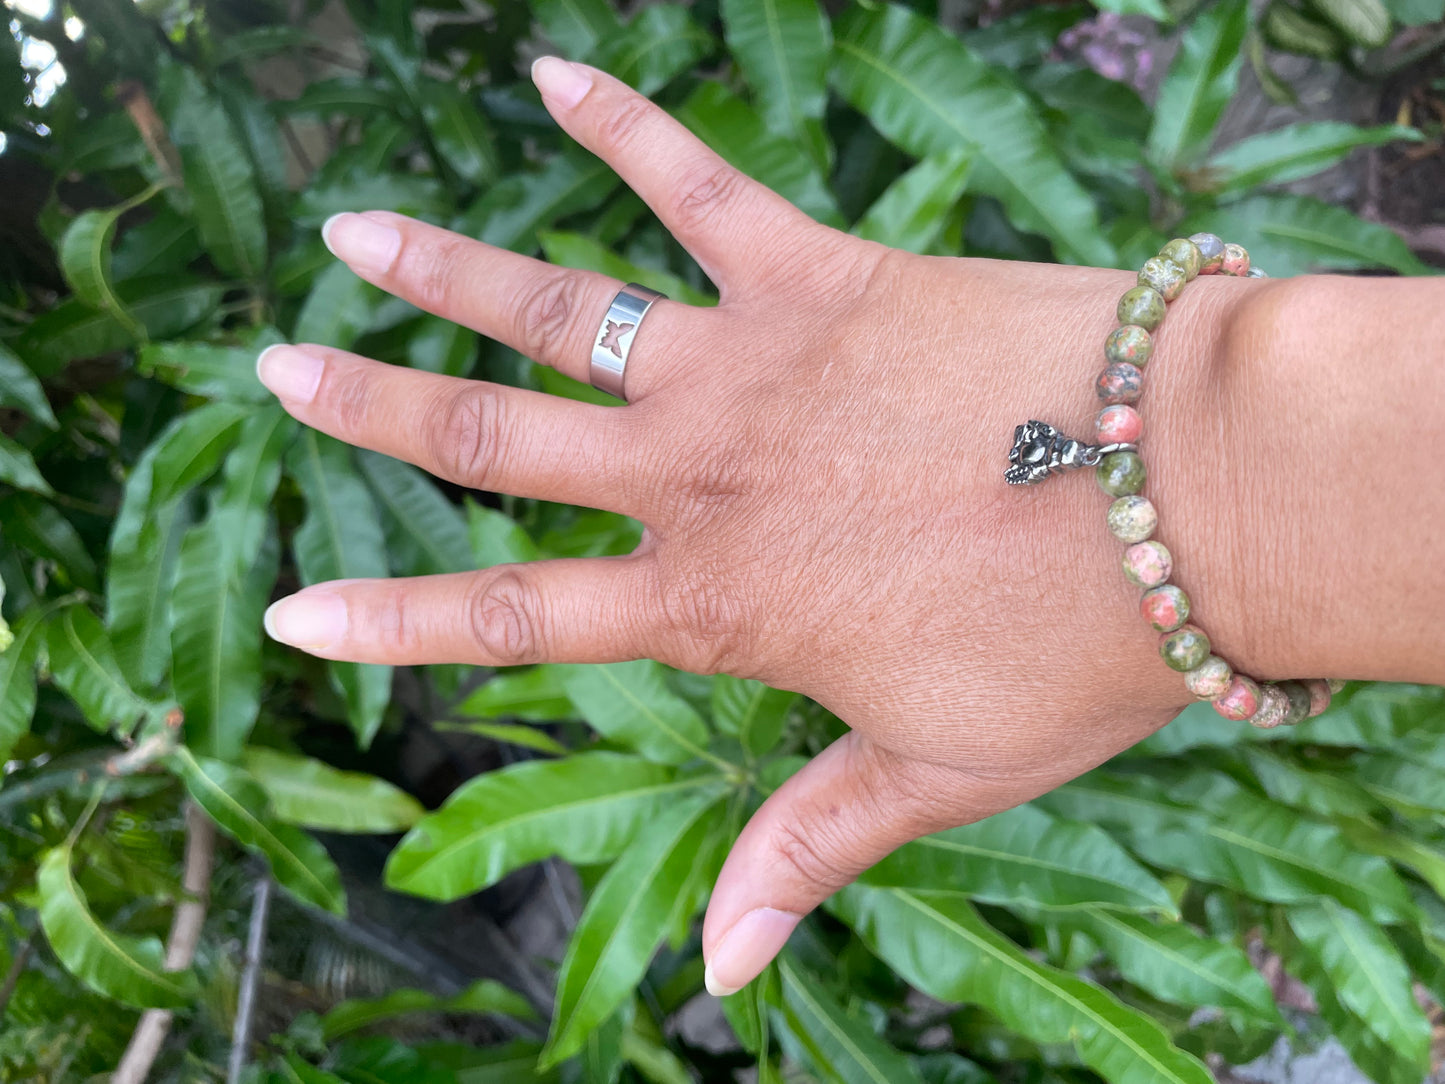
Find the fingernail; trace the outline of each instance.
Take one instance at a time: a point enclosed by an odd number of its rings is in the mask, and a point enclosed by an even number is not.
[[[276,344],[267,348],[258,356],[256,366],[258,379],[278,398],[300,404],[310,403],[314,398],[321,379],[323,368],[322,360],[294,346],[287,344]]]
[[[585,68],[553,56],[544,56],[537,59],[532,66],[532,79],[543,95],[565,108],[571,108],[577,105],[592,86],[592,79]]]
[[[383,274],[389,270],[399,251],[401,243],[400,233],[395,229],[365,215],[354,213],[341,213],[331,217],[322,226],[322,238],[330,251],[354,270],[375,275]]]
[[[782,948],[801,919],[802,915],[770,908],[760,908],[747,913],[723,936],[705,967],[705,987],[715,997],[729,996],[757,977]]]
[[[347,630],[347,609],[344,600],[338,595],[321,592],[311,593],[305,591],[271,604],[264,616],[264,628],[273,639],[292,646],[309,649],[329,646],[342,638]]]

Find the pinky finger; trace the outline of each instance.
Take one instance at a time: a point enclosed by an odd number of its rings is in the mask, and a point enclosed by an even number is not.
[[[399,665],[457,663],[499,667],[549,662],[614,662],[646,657],[649,653],[651,557],[639,556],[566,559],[500,566],[477,572],[411,578],[339,581],[317,584],[270,606],[265,619],[266,630],[274,639],[327,659]]]

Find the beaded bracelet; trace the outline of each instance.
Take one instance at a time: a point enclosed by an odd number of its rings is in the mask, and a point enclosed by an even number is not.
[[[1142,396],[1143,370],[1154,348],[1152,335],[1164,318],[1166,308],[1198,274],[1216,274],[1264,278],[1264,272],[1251,266],[1247,250],[1207,232],[1169,241],[1139,272],[1138,283],[1121,297],[1116,311],[1120,325],[1111,332],[1104,343],[1107,365],[1096,381],[1097,396],[1104,405],[1094,424],[1101,443],[1091,445],[1068,438],[1052,426],[1033,420],[1017,427],[1005,477],[1010,484],[1035,484],[1058,472],[1093,466],[1100,488],[1115,499],[1107,512],[1108,530],[1127,545],[1122,561],[1125,578],[1144,590],[1139,607],[1144,618],[1161,636],[1159,650],[1166,665],[1183,673],[1187,689],[1198,699],[1211,701],[1218,714],[1263,728],[1291,725],[1324,712],[1343,681],[1311,679],[1261,683],[1235,671],[1226,660],[1211,653],[1209,637],[1189,619],[1191,607],[1187,595],[1169,580],[1174,566],[1168,548],[1151,538],[1159,521],[1154,504],[1141,494],[1147,475],[1138,447],[1143,421],[1133,405]]]

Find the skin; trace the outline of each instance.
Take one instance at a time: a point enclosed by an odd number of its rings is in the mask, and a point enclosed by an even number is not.
[[[731,168],[662,111],[594,68],[546,59],[533,72],[549,110],[567,132],[614,167],[697,259],[722,294],[715,310],[660,301],[637,332],[627,370],[628,405],[609,408],[391,367],[318,344],[273,348],[259,362],[261,377],[300,422],[472,487],[625,512],[647,525],[642,544],[630,557],[543,562],[451,576],[316,585],[274,605],[266,621],[273,636],[324,658],[403,664],[458,662],[489,666],[654,658],[679,668],[752,677],[814,697],[853,729],[766,800],[739,838],[716,884],[703,928],[709,990],[726,993],[755,977],[804,914],[904,841],[993,814],[1052,789],[1157,730],[1191,699],[1140,616],[1091,471],[1022,489],[1002,480],[1014,425],[1034,416],[1087,439],[1098,407],[1092,388],[1119,296],[1136,282],[1133,272],[913,256],[825,228]],[[1445,681],[1437,624],[1445,578],[1445,376],[1445,282],[1369,279],[1243,280],[1209,276],[1191,283],[1158,331],[1140,406],[1159,533],[1218,653],[1250,676]],[[492,248],[390,213],[368,212],[328,222],[327,244],[364,279],[584,381],[598,323],[620,283]]]

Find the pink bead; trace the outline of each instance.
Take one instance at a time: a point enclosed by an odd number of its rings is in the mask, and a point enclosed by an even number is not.
[[[1250,268],[1250,257],[1246,250],[1240,245],[1231,243],[1226,245],[1223,261],[1219,273],[1241,277],[1247,275]]]
[[[1236,673],[1229,687],[1224,694],[1213,702],[1214,709],[1224,717],[1232,720],[1241,721],[1252,717],[1259,708],[1261,693],[1259,686],[1249,677]]]
[[[1310,707],[1308,717],[1314,717],[1323,713],[1330,705],[1332,694],[1328,681],[1321,679],[1306,679],[1301,682],[1310,693]]]
[[[1172,572],[1172,556],[1162,543],[1150,540],[1131,545],[1124,551],[1122,562],[1126,577],[1133,583],[1145,589],[1157,587],[1167,582]]]
[[[1142,391],[1142,371],[1136,366],[1129,363],[1114,363],[1107,366],[1100,374],[1096,382],[1096,393],[1101,401],[1107,404],[1135,403],[1140,398]]]
[[[1115,404],[1107,407],[1099,413],[1096,419],[1096,432],[1101,443],[1136,443],[1142,431],[1142,419],[1134,408],[1126,404]]]
[[[1190,613],[1190,604],[1184,592],[1175,585],[1167,584],[1150,590],[1143,595],[1140,605],[1141,615],[1158,632],[1172,632],[1186,623]]]

